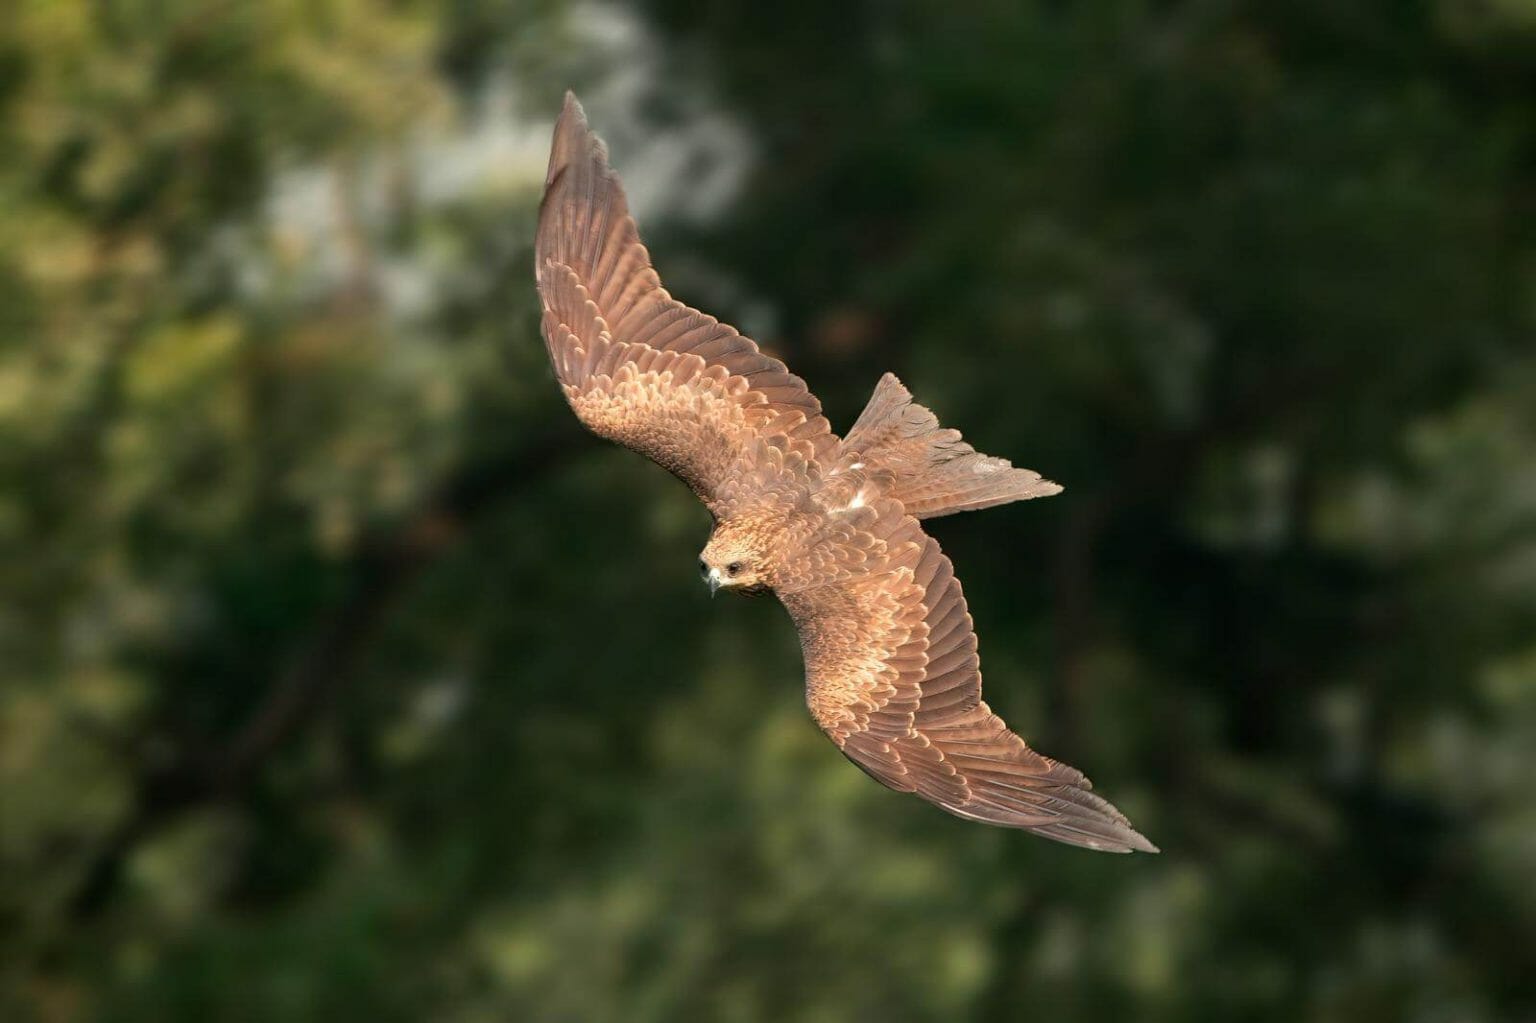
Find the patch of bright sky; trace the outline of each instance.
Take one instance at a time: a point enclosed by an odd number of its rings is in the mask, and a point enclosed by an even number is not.
[[[700,97],[685,101],[675,122],[659,128],[643,112],[644,101],[661,76],[661,48],[632,13],[596,4],[586,6],[571,20],[583,34],[586,51],[601,53],[601,66],[612,69],[580,96],[592,123],[608,143],[637,218],[642,224],[674,219],[704,222],[733,199],[753,159],[749,137],[741,127]],[[536,118],[509,75],[492,76],[480,101],[454,115],[425,122],[400,149],[366,154],[346,187],[354,192],[346,199],[366,232],[387,224],[393,189],[406,180],[416,208],[446,205],[479,195],[535,191],[543,182],[555,109]],[[343,228],[337,168],[313,164],[286,171],[277,178],[265,210],[265,224],[282,249],[302,263],[305,292],[316,298],[343,284],[352,266]],[[437,290],[430,265],[413,255],[374,251],[370,273],[390,314],[407,319],[431,309]],[[270,269],[247,260],[246,290],[258,295],[271,286]]]

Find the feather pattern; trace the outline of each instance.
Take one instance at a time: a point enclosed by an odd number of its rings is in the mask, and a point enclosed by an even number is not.
[[[683,479],[713,509],[716,488],[733,467],[742,436],[778,437],[812,464],[831,456],[837,444],[816,400],[802,381],[733,328],[672,298],[660,284],[630,213],[622,185],[608,165],[606,149],[590,130],[579,104],[569,93],[556,128],[536,239],[536,277],[544,308],[543,329],[552,364],[573,410],[589,429],[649,456]]]
[[[603,145],[590,131],[579,105],[569,94],[555,133],[536,243],[537,281],[543,304],[543,332],[553,370],[572,409],[590,430],[642,453],[683,479],[715,515],[716,528],[705,553],[727,551],[716,563],[750,566],[748,591],[773,591],[791,613],[805,653],[807,703],[815,721],[852,762],[892,789],[915,794],[960,817],[1023,829],[1066,843],[1107,851],[1156,851],[1076,770],[1033,751],[982,700],[976,633],[954,568],[918,519],[1056,493],[1062,488],[1036,474],[977,452],[913,398],[894,376],[887,374],[845,440],[836,438],[804,382],[732,328],[671,298],[653,269]]]

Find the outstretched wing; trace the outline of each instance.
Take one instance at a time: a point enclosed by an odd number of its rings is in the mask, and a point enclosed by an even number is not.
[[[675,300],[664,290],[640,239],[619,179],[608,166],[605,147],[589,129],[579,103],[569,92],[555,132],[536,239],[537,282],[543,305],[543,331],[554,370],[574,411],[588,428],[648,456],[681,478],[709,505],[732,464],[762,441],[814,463],[823,463],[836,444],[818,402],[801,380],[731,327]]]
[[[818,723],[849,758],[887,787],[917,794],[957,816],[1030,831],[1066,843],[1106,851],[1157,851],[1111,804],[1090,792],[1091,784],[1079,771],[1032,751],[982,700],[976,637],[960,585],[939,545],[893,500],[858,510],[853,538],[833,544],[850,552],[817,569],[829,582],[810,581],[779,594],[799,629],[806,663],[808,705]]]

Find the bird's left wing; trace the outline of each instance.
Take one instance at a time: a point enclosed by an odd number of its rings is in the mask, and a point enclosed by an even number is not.
[[[778,593],[797,625],[805,656],[808,704],[819,725],[851,760],[889,788],[915,793],[960,817],[1028,830],[1072,845],[1117,852],[1156,850],[1111,804],[1089,791],[1091,784],[1080,772],[1031,750],[982,700],[977,644],[970,614],[949,560],[897,501],[882,500],[830,520],[838,535],[820,538],[813,548],[823,553]]]
[[[742,456],[764,443],[812,463],[825,463],[837,444],[817,401],[800,378],[731,327],[672,298],[662,286],[640,239],[619,179],[608,166],[606,149],[589,128],[579,103],[569,93],[555,131],[536,239],[537,282],[543,305],[543,331],[554,370],[574,411],[588,428],[648,456],[681,478],[713,509],[724,477]]]

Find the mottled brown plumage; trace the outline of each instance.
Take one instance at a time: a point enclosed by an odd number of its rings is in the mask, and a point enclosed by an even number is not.
[[[600,141],[590,132],[579,104],[569,94],[555,133],[537,237],[537,273],[548,353],[567,401],[587,428],[650,457],[690,485],[717,522],[699,563],[711,587],[776,593],[798,628],[805,656],[807,700],[813,718],[851,760],[890,788],[915,793],[958,816],[1031,831],[1067,843],[1110,851],[1155,850],[1076,770],[1032,751],[981,701],[976,639],[961,588],[938,544],[921,530],[919,519],[1057,493],[1061,487],[1001,459],[981,455],[945,428],[888,373],[846,438],[835,437],[805,383],[732,328],[673,299],[661,286]]]

